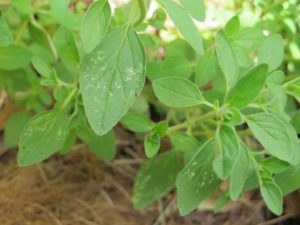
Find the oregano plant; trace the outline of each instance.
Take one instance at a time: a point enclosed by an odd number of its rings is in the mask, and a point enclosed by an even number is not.
[[[8,120],[5,132],[5,146],[10,148],[18,146],[18,166],[29,166],[41,162],[56,153],[66,154],[78,140],[84,142],[95,155],[105,160],[112,160],[116,153],[116,142],[115,127],[120,126],[136,137],[143,138],[146,161],[137,174],[132,198],[136,208],[145,208],[176,188],[178,208],[182,216],[194,211],[202,201],[218,192],[223,205],[231,200],[235,201],[247,191],[258,188],[268,208],[276,215],[283,214],[283,197],[300,187],[300,147],[297,135],[300,131],[300,114],[298,110],[300,94],[299,64],[292,63],[299,55],[299,39],[288,42],[292,38],[279,29],[272,29],[263,23],[265,16],[271,13],[281,13],[280,9],[266,8],[259,0],[253,5],[254,11],[262,9],[262,19],[248,27],[238,15],[234,16],[216,30],[198,30],[198,24],[206,24],[205,2],[201,0],[132,0],[117,8],[107,0],[98,0],[88,4],[84,1],[50,0],[46,1],[32,0],[13,0],[0,2],[0,92],[6,92],[20,109]],[[293,6],[292,0],[288,5],[292,11]]]

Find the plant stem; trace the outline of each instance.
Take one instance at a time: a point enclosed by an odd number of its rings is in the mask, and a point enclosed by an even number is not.
[[[146,16],[146,8],[144,0],[137,0],[138,2],[140,13],[139,17],[135,23],[134,24],[135,27],[139,26],[144,20]]]
[[[77,90],[77,88],[74,88],[70,93],[62,105],[63,110],[64,109],[72,99],[75,94],[76,94]]]
[[[188,121],[184,122],[180,124],[169,127],[167,132],[169,133],[172,132],[186,128],[188,128],[191,123],[193,123],[201,121],[212,117],[215,116],[215,112],[213,111],[211,111],[203,115],[196,117],[192,118]]]

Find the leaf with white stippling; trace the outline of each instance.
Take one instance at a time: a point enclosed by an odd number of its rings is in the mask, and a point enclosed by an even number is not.
[[[145,61],[144,50],[140,41],[132,26],[123,26],[110,31],[93,51],[85,56],[81,63],[80,86],[85,110],[89,123],[92,128],[98,135],[102,135],[108,132],[112,127],[116,125],[134,103],[137,97],[141,92],[144,84],[145,76]]]
[[[213,193],[221,183],[221,180],[217,176],[214,171],[212,164],[214,157],[214,147],[215,141],[211,140],[207,142],[196,152],[194,156],[182,171],[178,175],[176,183],[178,195],[178,207],[181,215],[185,215],[189,213],[193,210],[197,208],[200,203],[207,197]]]

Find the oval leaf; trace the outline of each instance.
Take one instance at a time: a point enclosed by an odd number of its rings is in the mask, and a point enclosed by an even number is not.
[[[188,13],[195,19],[199,21],[204,21],[205,19],[206,14],[205,13],[205,5],[203,0],[180,0],[181,5],[185,8]]]
[[[172,190],[175,184],[176,177],[181,168],[180,164],[180,160],[178,152],[174,151],[171,151],[158,155],[152,159],[146,162],[139,171],[136,177],[134,186],[133,197],[133,203],[136,208],[144,208],[151,204]]]
[[[106,0],[101,0],[95,2],[91,4],[83,19],[81,26],[80,34],[83,46],[84,46],[86,52],[89,52],[93,50],[97,45],[102,40],[106,33],[110,24],[111,18],[111,10],[109,4]]]
[[[283,198],[282,193],[280,189],[276,183],[274,181],[272,182],[268,180],[267,182],[263,182],[263,183],[260,187],[261,194],[266,204],[271,211],[278,216],[282,214],[283,208]]]
[[[68,118],[65,112],[58,109],[53,109],[53,110],[41,113],[31,119],[25,126],[21,135],[19,144],[18,163],[21,166],[27,166],[38,163],[46,159],[60,149],[63,145],[67,137],[68,133]]]
[[[118,123],[120,119],[124,116],[135,101],[137,97],[141,92],[144,84],[145,76],[145,58],[143,48],[133,28],[128,26],[123,26],[110,31],[98,46],[90,53],[85,56],[81,64],[80,85],[85,111],[91,127],[98,135],[102,135],[108,132],[114,126]]]
[[[238,158],[240,150],[240,146],[238,137],[234,129],[235,128],[230,127],[226,125],[221,125],[221,126],[217,134],[217,148],[219,149],[219,153],[213,163],[213,166],[217,175],[222,179],[224,180],[229,177],[234,166]]]
[[[232,90],[229,95],[229,99],[228,101],[229,105],[239,108],[242,108],[246,106],[254,100],[257,96],[262,88],[263,88],[266,81],[267,74],[268,68],[266,64],[263,64],[256,67],[251,70],[244,76],[239,80],[237,84]]]
[[[282,62],[284,58],[284,48],[283,41],[282,37],[278,34],[273,34],[263,41],[259,49],[258,56],[258,63],[260,64],[264,63],[268,65],[269,67],[269,72],[274,70],[278,67],[279,67]]]
[[[298,164],[300,160],[300,151],[299,144],[296,132],[292,126],[289,123],[285,122],[274,115],[266,113],[257,113],[246,117],[247,123],[253,134],[265,148],[266,150],[274,156],[284,161],[286,161],[294,165]]]
[[[214,193],[221,183],[221,181],[216,175],[212,166],[212,162],[214,158],[214,141],[210,140],[203,145],[195,154],[193,157],[185,167],[178,175],[176,183],[177,188],[178,202],[178,207],[181,215],[185,215],[189,213],[193,210],[197,208],[200,203],[207,197]]]
[[[0,10],[0,45],[1,47],[8,46],[13,40],[13,36],[7,23],[3,14],[2,10]]]
[[[197,85],[186,79],[180,78],[171,77],[167,78],[156,79],[153,83],[153,87],[155,94],[161,102],[169,106],[174,107],[189,107],[198,105],[204,102],[204,99]]]
[[[78,135],[80,139],[86,143],[91,151],[98,157],[105,160],[110,160],[114,159],[116,152],[116,144],[115,135],[113,131],[113,130],[102,136],[97,135],[96,133],[92,131],[89,127],[85,126],[84,127],[80,127],[80,129],[78,129]]]
[[[0,69],[9,70],[14,70],[19,69],[25,66],[30,62],[32,55],[32,53],[26,49],[22,47],[15,45],[9,45],[11,46],[4,47],[0,47]]]
[[[221,30],[217,33],[216,38],[216,50],[218,62],[227,82],[227,89],[229,89],[233,87],[236,83],[238,79],[239,72],[239,68],[237,59],[230,42],[223,31]]]
[[[188,13],[187,14],[186,10],[176,3],[170,0],[159,0],[159,2],[167,11],[172,20],[178,29],[185,38],[190,45],[195,49],[198,54],[203,54],[204,52],[203,46],[202,39],[192,19]]]

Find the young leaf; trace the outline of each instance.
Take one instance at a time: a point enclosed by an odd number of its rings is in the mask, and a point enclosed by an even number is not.
[[[240,30],[240,22],[239,17],[235,16],[233,17],[227,22],[225,26],[224,31],[227,37],[233,37],[238,34],[238,33]]]
[[[40,56],[33,56],[32,59],[32,65],[37,72],[42,76],[46,78],[50,78],[53,73],[55,73],[54,69],[51,67],[50,63],[48,63],[45,59]]]
[[[80,87],[82,94],[85,111],[91,127],[97,134],[102,135],[108,132],[127,112],[134,103],[137,97],[141,92],[144,84],[145,76],[145,58],[143,48],[133,28],[129,26],[122,26],[109,32],[96,48],[90,53],[85,55],[81,65],[80,80]]]
[[[300,152],[298,140],[297,135],[293,127],[289,123],[285,122],[272,114],[266,113],[257,113],[246,117],[247,123],[253,134],[264,147],[270,153],[274,156],[293,165],[297,165],[300,160]]]
[[[51,10],[51,12],[53,16],[58,22],[64,26],[69,27],[67,28],[72,29],[76,27],[79,21],[77,17],[69,11],[69,1],[67,0],[48,0]]]
[[[116,144],[115,135],[113,131],[113,130],[102,136],[99,136],[88,127],[87,126],[83,126],[78,129],[78,137],[87,144],[90,150],[98,157],[105,160],[110,160],[114,159],[116,152]]]
[[[21,68],[25,66],[30,62],[32,55],[32,53],[28,50],[20,46],[14,45],[9,45],[11,46],[4,47],[0,47],[0,69],[9,70],[15,70]]]
[[[300,165],[296,165],[298,166],[290,166],[285,170],[282,173],[276,174],[275,178],[274,176],[276,182],[282,191],[283,195],[286,195],[290,193],[299,189],[300,185],[300,179],[294,179],[300,177]]]
[[[154,134],[147,135],[144,141],[144,143],[145,153],[148,158],[152,158],[153,157],[158,153],[160,146],[160,136],[158,134],[154,133]]]
[[[243,190],[248,177],[249,171],[250,165],[249,167],[250,160],[248,156],[247,149],[245,146],[241,145],[240,153],[238,158],[233,168],[231,173],[230,180],[229,194],[231,199],[235,201],[237,200]]]
[[[212,162],[214,158],[214,144],[215,144],[213,140],[209,140],[198,150],[190,161],[178,175],[176,183],[177,189],[178,203],[178,207],[181,215],[185,215],[196,209],[201,202],[207,197],[214,193],[221,183],[221,181],[216,175],[212,166]]]
[[[163,121],[158,122],[154,127],[152,131],[152,132],[157,134],[161,137],[165,136],[167,132],[168,127],[169,125],[167,121],[163,120]]]
[[[26,14],[24,15],[30,16],[33,12],[32,4],[32,0],[11,0],[11,2],[13,6],[14,7],[21,13]]]
[[[184,132],[174,132],[169,135],[172,143],[174,146],[176,148],[181,151],[185,152],[192,151],[196,151],[200,146],[200,141],[196,138],[192,136],[190,136]]]
[[[218,64],[217,62],[217,58],[215,53],[211,51],[207,52],[200,58],[200,59],[196,67],[195,74],[195,82],[198,86],[202,86],[206,84],[209,80],[211,80],[218,74],[219,70]]]
[[[133,197],[133,203],[136,208],[144,208],[148,206],[172,190],[175,184],[176,177],[181,168],[180,164],[180,160],[178,152],[174,151],[170,151],[165,153],[158,155],[145,163],[139,171],[136,177],[134,186]]]
[[[226,79],[227,84],[227,88],[228,90],[233,87],[236,83],[238,79],[239,71],[238,61],[237,60],[235,54],[233,50],[230,42],[226,36],[224,32],[225,31],[219,30],[216,36],[216,50],[218,62],[223,73]]]
[[[28,121],[30,119],[30,115],[26,112],[16,112],[7,122],[5,128],[4,139],[4,143],[5,147],[10,148],[18,145],[19,139],[20,136],[25,125]]]
[[[64,27],[60,27],[55,34],[54,38],[54,42],[57,49],[59,55],[61,59],[64,64],[69,65],[73,67],[78,68],[79,64],[79,55],[74,38],[73,34],[68,28]]]
[[[182,5],[189,14],[195,19],[199,21],[204,21],[205,19],[206,14],[205,13],[205,5],[203,0],[196,0],[198,1],[192,0],[180,0],[181,5]]]
[[[169,106],[174,107],[189,107],[198,105],[204,102],[204,99],[197,85],[186,79],[172,77],[168,78],[163,78],[154,80],[153,87],[155,94],[161,102]]]
[[[192,65],[185,57],[181,56],[170,56],[165,59],[162,64],[162,69],[161,73],[160,78],[167,77],[174,77],[174,76],[188,79],[190,77],[192,70]]]
[[[83,46],[84,46],[86,52],[91,52],[104,37],[107,31],[110,24],[111,18],[111,11],[109,3],[105,0],[101,0],[95,2],[90,5],[83,19],[81,26],[80,34]]]
[[[0,47],[4,47],[10,45],[13,40],[13,36],[8,25],[6,21],[3,13],[1,9],[0,11]]]
[[[239,156],[240,148],[239,140],[237,135],[234,129],[233,128],[226,125],[221,125],[221,126],[217,134],[217,147],[219,151],[219,152],[214,161],[213,164],[214,169],[216,173],[220,178],[224,180],[229,177],[234,166]]]
[[[52,109],[52,110],[45,112],[39,114],[32,118],[25,126],[21,135],[19,143],[18,164],[21,166],[27,166],[38,163],[46,159],[60,149],[63,145],[67,137],[68,133],[68,124],[69,126],[68,118],[65,112],[58,109]]]
[[[268,68],[267,65],[263,64],[256,67],[251,70],[239,80],[235,87],[232,89],[229,95],[228,104],[235,107],[241,108],[245,107],[250,103],[256,98],[260,91],[264,86],[266,80]]]
[[[129,128],[128,129],[134,132],[146,132],[151,130],[153,126],[153,124],[151,120],[145,115],[141,113],[133,112],[129,112],[121,119],[121,123],[122,123]]]
[[[269,72],[273,71],[274,70],[278,67],[279,67],[283,60],[284,56],[284,48],[283,41],[282,37],[278,34],[274,34],[270,36],[264,41],[263,41],[259,49],[258,56],[258,63],[260,64],[264,63],[268,65],[269,67]]]
[[[60,154],[64,154],[63,155],[68,153],[74,145],[76,141],[77,137],[75,130],[70,130],[70,131],[64,143],[60,149],[59,152]]]
[[[196,51],[198,54],[202,55],[204,52],[203,46],[202,39],[192,19],[189,15],[186,11],[184,11],[186,10],[176,3],[170,0],[159,0],[158,2],[166,9],[169,15],[176,26],[181,33],[189,43]]]
[[[268,181],[263,181],[263,182],[260,187],[260,191],[263,198],[266,204],[271,211],[278,216],[282,214],[283,208],[283,198],[282,193],[280,189],[277,184],[273,181],[267,180]]]
[[[282,71],[278,70],[273,72],[269,75],[268,75],[266,83],[267,81],[267,83],[279,85],[283,83],[285,78],[285,75]]]
[[[273,174],[274,173],[280,173],[284,171],[284,170],[288,168],[289,164],[286,162],[278,159],[272,156],[264,160],[262,163],[263,168],[267,170]]]

